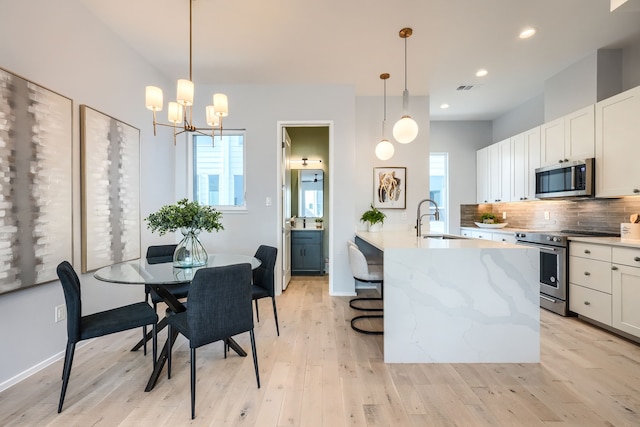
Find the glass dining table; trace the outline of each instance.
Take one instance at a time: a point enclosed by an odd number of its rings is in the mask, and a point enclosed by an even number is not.
[[[144,258],[119,263],[101,268],[94,273],[94,277],[100,281],[119,284],[134,285],[147,285],[162,298],[172,312],[176,313],[186,311],[186,306],[182,303],[168,290],[168,286],[187,283],[191,282],[197,270],[207,267],[217,267],[236,264],[249,263],[254,270],[261,265],[261,261],[253,256],[238,254],[209,254],[206,266],[190,268],[175,268],[171,262],[165,263],[150,264]],[[152,391],[167,360],[169,344],[174,342],[177,337],[176,331],[168,339],[154,364],[154,370],[144,391]],[[243,358],[248,354],[242,348],[234,339],[230,337],[225,341],[227,345]],[[157,330],[163,329],[166,325],[166,316],[157,324]],[[149,337],[144,338],[131,351],[138,350]]]

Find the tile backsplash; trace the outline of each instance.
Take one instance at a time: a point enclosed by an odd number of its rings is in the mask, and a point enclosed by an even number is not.
[[[510,227],[537,230],[560,230],[564,229],[620,232],[620,223],[628,222],[631,214],[640,214],[640,197],[627,197],[615,199],[581,199],[555,200],[471,205],[461,205],[461,227],[474,227],[474,221],[479,221],[482,213],[493,213],[500,222],[508,222]],[[502,219],[505,211],[507,218]],[[547,213],[549,219],[545,219]]]

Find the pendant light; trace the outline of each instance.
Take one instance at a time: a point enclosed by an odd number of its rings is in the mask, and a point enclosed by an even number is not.
[[[418,131],[418,124],[413,120],[409,114],[409,93],[407,87],[407,40],[412,34],[412,28],[404,28],[399,31],[399,36],[404,39],[405,45],[405,62],[404,66],[405,70],[405,87],[403,93],[403,115],[399,121],[393,126],[393,136],[398,142],[404,144],[412,142],[417,137]]]
[[[378,159],[383,160],[389,160],[393,155],[395,150],[393,145],[388,140],[385,135],[386,115],[386,81],[391,75],[387,73],[384,73],[379,76],[384,81],[384,101],[383,108],[384,112],[382,126],[382,136],[381,141],[377,144],[375,149],[375,153]]]

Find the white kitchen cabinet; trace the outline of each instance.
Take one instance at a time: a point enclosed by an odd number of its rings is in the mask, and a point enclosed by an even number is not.
[[[489,203],[489,166],[488,159],[489,147],[485,147],[485,148],[478,150],[476,154],[477,171],[477,204]]]
[[[580,315],[609,326],[612,326],[612,248],[607,246],[576,242],[571,242],[569,248],[569,306],[570,310]]]
[[[472,231],[468,229],[464,228],[461,228],[461,235],[465,237],[473,237],[472,235]]]
[[[513,232],[492,232],[492,240],[506,243],[510,243],[514,244],[516,243],[516,239]]]
[[[488,240],[493,240],[493,236],[491,232],[483,231],[478,231],[471,231],[471,237],[479,239]]]
[[[597,103],[595,107],[596,122],[595,127],[596,191],[596,197],[602,197],[636,195],[640,194],[640,168],[637,161],[640,157],[640,86],[634,88]]]
[[[535,169],[540,167],[540,126],[517,135],[511,138],[511,192],[510,201],[516,201],[535,200]]]
[[[489,195],[488,199],[490,203],[505,202],[510,201],[511,161],[511,149],[510,138],[493,144],[488,147],[488,167]]]
[[[577,111],[541,125],[541,165],[543,166],[561,163],[567,161],[584,159],[594,157],[595,153],[595,113],[594,104]]]
[[[612,252],[613,268],[612,282],[613,308],[613,327],[620,330],[640,338],[640,291],[640,249],[614,247]]]

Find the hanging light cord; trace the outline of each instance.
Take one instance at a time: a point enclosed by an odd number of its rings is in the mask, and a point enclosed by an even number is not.
[[[404,40],[404,72],[405,88],[403,89],[407,90],[407,37],[405,37]]]
[[[386,115],[386,79],[383,79],[384,87],[384,100],[383,113],[382,132],[382,138],[386,137],[385,136]]]

